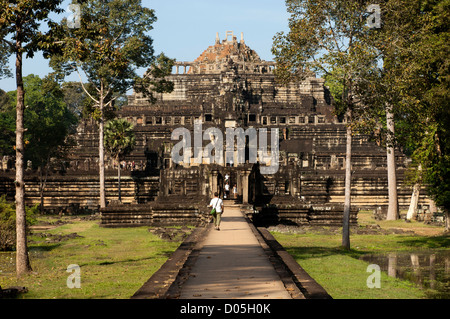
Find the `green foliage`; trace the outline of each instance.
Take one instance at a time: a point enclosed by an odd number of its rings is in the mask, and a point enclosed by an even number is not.
[[[13,146],[15,143],[15,116],[13,107],[12,103],[11,92],[5,92],[0,89],[0,156],[8,155],[10,156],[14,154],[14,150]]]
[[[8,93],[0,89],[0,112],[12,112],[14,106],[12,105],[11,101],[11,97],[9,91]]]
[[[274,43],[272,49],[277,64],[276,73],[278,80],[282,83],[293,81],[301,81],[314,74],[324,77],[332,95],[336,106],[336,114],[341,115],[350,109],[355,112],[359,106],[356,91],[357,79],[376,63],[377,52],[367,47],[361,39],[361,35],[369,32],[365,22],[366,12],[366,3],[357,1],[333,0],[326,0],[314,1],[310,0],[300,1],[286,0],[287,11],[291,14],[288,33],[280,32],[274,38]],[[361,114],[353,118],[359,120]]]
[[[26,0],[12,1],[0,0],[0,67],[0,77],[5,76],[12,76],[7,66],[8,61],[7,57],[19,51],[28,57],[33,58],[35,52],[49,46],[53,41],[51,31],[43,33],[39,30],[41,21],[46,21],[50,27],[52,23],[48,16],[50,12],[61,13],[65,10],[59,7],[63,0]],[[20,41],[20,49],[15,45],[16,41]]]
[[[0,251],[14,250],[16,239],[16,212],[14,204],[7,201],[5,194],[0,197]],[[26,223],[28,227],[36,223],[36,218],[38,211],[38,204],[30,208],[26,208]]]
[[[325,79],[333,97],[337,115],[341,115],[350,108],[353,116],[352,129],[365,134],[374,135],[381,144],[393,143],[414,159],[409,174],[414,182],[421,181],[427,184],[429,193],[447,212],[450,208],[450,180],[448,176],[450,168],[450,113],[449,100],[450,41],[448,29],[450,18],[450,0],[390,0],[378,1],[381,9],[381,29],[365,27],[367,16],[366,7],[373,2],[336,0],[305,1],[287,0],[286,4],[291,16],[289,20],[289,34],[279,33],[275,36],[272,50],[276,58],[278,79],[283,83],[305,79],[311,70]],[[386,131],[386,107],[394,114],[395,136]]]
[[[12,250],[14,248],[16,239],[15,236],[16,235],[15,230],[16,225],[15,220],[15,208],[13,204],[6,201],[6,197],[4,195],[0,197],[0,251]]]
[[[51,65],[60,77],[75,72],[85,74],[91,87],[83,87],[84,91],[94,102],[89,113],[93,114],[94,118],[101,118],[103,114],[97,114],[93,108],[102,105],[106,107],[112,107],[115,100],[135,86],[140,91],[147,93],[153,98],[152,91],[164,92],[172,87],[162,78],[170,73],[173,61],[162,55],[157,59],[154,55],[152,40],[147,34],[156,20],[153,10],[141,6],[141,0],[128,1],[118,0],[105,1],[101,0],[92,0],[81,3],[81,28],[68,28],[65,19],[60,25],[57,33],[60,38],[59,44],[48,49],[51,56]],[[147,68],[164,63],[164,67],[152,68],[143,79],[139,78],[136,72],[137,68]]]
[[[136,143],[135,136],[133,130],[133,125],[124,119],[115,119],[108,122],[105,127],[105,134],[104,138],[105,142],[105,148],[108,153],[114,158],[119,159],[131,152]]]
[[[143,78],[137,78],[135,83],[134,88],[137,93],[141,93],[148,98],[151,103],[157,102],[153,92],[159,93],[172,92],[174,87],[173,82],[165,80],[165,76],[170,75],[175,60],[169,58],[162,53],[157,56],[154,62],[153,62]]]
[[[80,83],[78,82],[64,82],[60,85],[64,95],[64,101],[69,111],[79,118],[83,117],[85,110],[87,106],[92,104],[92,102],[84,91]]]
[[[14,148],[13,148],[15,141],[15,118],[10,112],[6,112],[0,114],[0,155],[10,155],[10,156],[14,154]]]
[[[180,244],[180,241],[171,242],[165,241],[148,231],[148,227],[118,228],[106,228],[98,226],[98,221],[78,221],[62,219],[68,223],[53,229],[41,232],[37,231],[29,237],[30,257],[36,272],[29,276],[17,277],[13,272],[0,275],[0,286],[4,287],[17,286],[24,286],[28,288],[28,293],[19,296],[28,299],[129,299],[164,263]],[[69,275],[66,271],[67,266],[74,263],[81,266],[81,289],[68,289],[66,282]],[[45,240],[49,237],[70,235],[75,233],[79,236],[70,236],[56,243]],[[48,217],[51,223],[61,218],[55,217]]]
[[[368,44],[377,48],[383,55],[383,67],[369,79],[370,86],[361,87],[368,93],[365,102],[373,105],[387,103],[392,104],[396,125],[396,142],[413,160],[409,173],[413,182],[423,181],[428,187],[428,192],[435,199],[437,204],[448,210],[450,209],[450,182],[448,177],[450,169],[450,140],[449,73],[450,38],[448,30],[450,14],[450,0],[432,0],[428,1],[412,0],[390,0],[382,3],[383,27],[368,37]],[[420,165],[423,170],[417,170]]]
[[[335,106],[335,114],[340,117],[341,117],[345,114],[346,110],[346,106],[342,103],[342,93],[344,89],[344,85],[340,79],[340,75],[337,69],[332,73],[328,74],[324,76],[325,82],[325,86],[327,86],[330,91],[330,93],[333,98]]]
[[[25,136],[25,160],[31,160],[34,168],[46,166],[52,158],[54,159],[63,158],[65,153],[65,147],[69,141],[67,136],[73,132],[77,121],[76,116],[68,109],[64,100],[64,94],[58,83],[49,77],[42,79],[36,75],[30,74],[24,78],[24,87],[27,93],[25,96],[25,126],[27,129]],[[13,128],[15,130],[15,122]],[[14,142],[10,147],[14,146]]]

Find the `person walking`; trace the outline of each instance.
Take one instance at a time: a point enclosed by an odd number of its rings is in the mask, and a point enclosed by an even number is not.
[[[234,184],[233,189],[233,195],[234,199],[237,199],[237,186],[238,185]]]
[[[225,194],[224,198],[227,198],[227,200],[230,196],[230,186],[228,182],[225,184]]]
[[[214,193],[214,197],[215,198],[211,199],[209,206],[210,207],[213,209],[215,209],[215,213],[213,214],[212,214],[214,221],[215,228],[216,230],[220,230],[221,216],[224,210],[223,203],[223,201],[217,196],[219,196],[218,192],[216,192]]]

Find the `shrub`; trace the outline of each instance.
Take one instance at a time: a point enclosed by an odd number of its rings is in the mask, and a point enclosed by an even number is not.
[[[15,207],[14,203],[8,202],[5,195],[0,197],[0,251],[14,250],[16,241],[16,216]],[[28,227],[36,222],[36,215],[38,211],[38,204],[30,208],[26,207],[26,217],[27,231],[29,231]]]

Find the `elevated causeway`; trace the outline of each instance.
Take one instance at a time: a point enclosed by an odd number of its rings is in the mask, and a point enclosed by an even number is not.
[[[214,229],[210,223],[207,227],[198,227],[183,243],[160,269],[133,295],[133,299],[263,299],[292,299],[331,298],[322,287],[309,276],[276,241],[265,229],[258,229],[254,227],[240,210],[240,206],[226,202],[220,231]]]

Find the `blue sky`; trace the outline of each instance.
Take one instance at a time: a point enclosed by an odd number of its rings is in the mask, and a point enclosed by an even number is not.
[[[154,28],[150,33],[154,41],[155,54],[163,52],[170,57],[180,61],[193,61],[209,46],[214,44],[216,32],[219,32],[220,39],[224,39],[226,31],[233,31],[240,40],[240,33],[243,32],[246,44],[256,51],[263,60],[273,60],[271,49],[274,35],[278,32],[288,30],[288,20],[289,16],[286,9],[284,0],[229,0],[225,1],[209,0],[142,0],[143,6],[154,9],[158,20],[153,26]],[[32,73],[43,77],[51,71],[47,60],[43,59],[41,54],[37,54],[34,59],[25,60],[23,70],[24,76]],[[6,91],[15,90],[15,78],[0,79],[0,88]],[[11,69],[14,73],[14,59],[10,58]],[[66,80],[77,80],[77,77],[73,76]],[[62,7],[66,8],[70,0]]]

